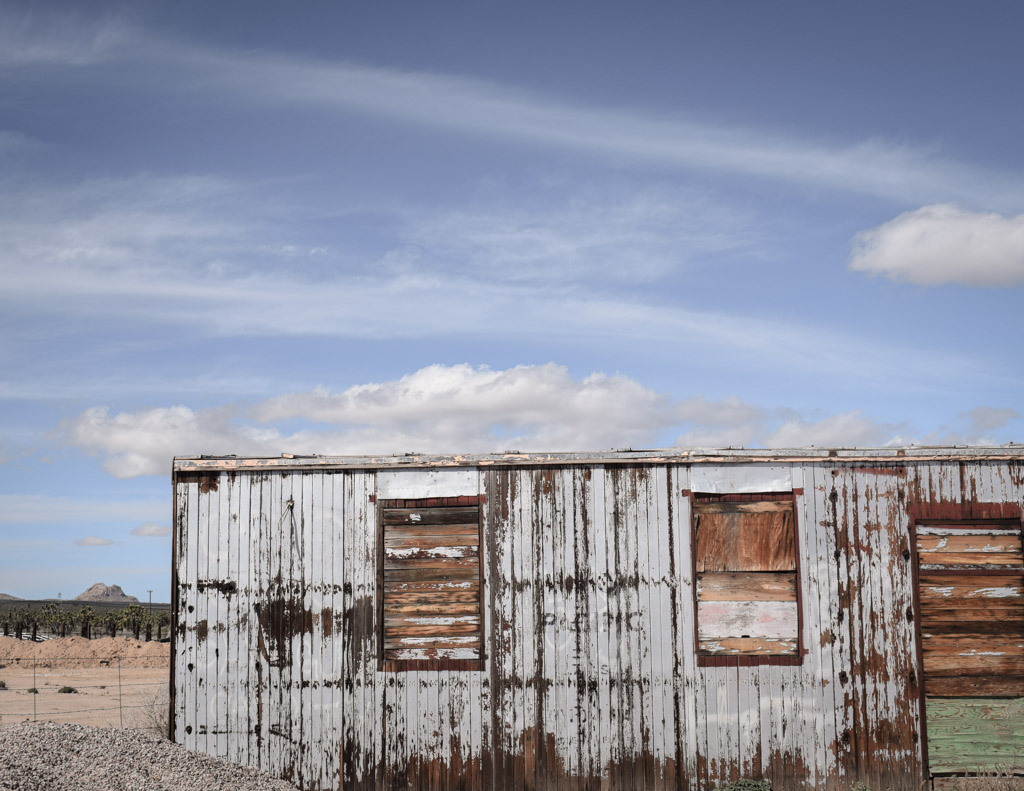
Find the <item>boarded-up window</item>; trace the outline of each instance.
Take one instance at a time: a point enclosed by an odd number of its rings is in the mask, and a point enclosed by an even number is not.
[[[799,657],[799,618],[797,592],[797,560],[793,500],[793,494],[726,495],[695,495],[693,499],[698,650],[699,656]]]
[[[919,604],[929,770],[934,773],[997,772],[1010,774],[1024,772],[1024,755],[1020,748],[1024,734],[1024,617],[1024,556],[1020,522],[995,521],[962,523],[917,523],[916,530]]]
[[[1024,557],[1019,523],[968,524],[919,524],[916,529],[918,558],[922,648],[926,694],[950,696],[1024,695]]]
[[[438,662],[483,659],[481,603],[481,530],[479,497],[466,496],[420,500],[387,500],[380,503],[382,538],[382,563],[383,658],[387,661]]]

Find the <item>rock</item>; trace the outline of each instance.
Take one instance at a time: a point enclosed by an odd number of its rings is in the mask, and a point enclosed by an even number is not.
[[[140,602],[138,598],[125,594],[121,587],[117,585],[108,586],[103,583],[96,583],[81,594],[75,597],[74,601],[82,601],[115,602],[135,603]]]
[[[295,791],[293,786],[257,770],[236,765],[224,760],[188,751],[176,744],[138,731],[97,728],[79,725],[27,722],[0,729],[0,788],[15,791]]]

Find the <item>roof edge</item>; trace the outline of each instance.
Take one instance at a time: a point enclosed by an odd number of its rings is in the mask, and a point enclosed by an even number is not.
[[[626,449],[587,452],[523,453],[516,451],[479,454],[428,454],[408,453],[400,455],[365,456],[297,455],[287,454],[277,457],[208,456],[180,456],[173,459],[173,472],[272,469],[346,469],[445,468],[504,466],[555,466],[585,464],[661,463],[684,464],[785,463],[829,460],[848,462],[914,462],[969,460],[1001,461],[1024,460],[1024,445],[1012,444],[1001,446],[978,447],[964,446],[918,446],[871,448],[726,449],[680,448],[641,450]]]

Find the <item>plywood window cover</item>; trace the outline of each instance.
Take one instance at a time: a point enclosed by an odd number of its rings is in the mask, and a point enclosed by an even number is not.
[[[378,669],[387,672],[397,672],[423,670],[449,671],[485,670],[486,644],[483,604],[485,598],[484,591],[482,508],[486,498],[482,495],[462,495],[462,496],[407,499],[377,499],[378,555],[377,596],[379,625],[378,634]],[[479,591],[480,654],[478,659],[453,659],[443,658],[421,659],[385,659],[385,587],[384,583],[385,561],[385,540],[384,511],[392,509],[421,509],[467,507],[477,506],[479,561],[478,571]]]
[[[796,497],[802,494],[802,489],[794,489],[789,492],[775,492],[728,494],[704,493],[685,491],[685,495],[689,497],[691,506],[691,547],[693,591],[694,623],[693,631],[698,666],[709,667],[716,666],[735,667],[765,665],[800,666],[806,652],[803,645],[803,624],[798,520],[797,520]],[[736,655],[711,653],[700,649],[698,606],[698,512],[733,511],[747,511],[772,510],[776,507],[785,508],[791,511],[792,543],[794,570],[797,627],[795,653],[778,654]]]

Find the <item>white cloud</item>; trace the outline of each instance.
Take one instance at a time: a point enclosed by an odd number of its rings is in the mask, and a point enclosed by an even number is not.
[[[731,410],[725,403],[720,420],[710,416],[676,439],[676,445],[699,447],[755,447],[778,448],[824,447],[875,447],[892,443],[897,427],[870,419],[856,410],[816,419],[802,418],[789,409],[765,410],[741,403],[732,403]]]
[[[108,523],[114,521],[144,520],[149,519],[155,521],[166,516],[169,506],[166,500],[92,501],[72,498],[25,494],[0,494],[0,524],[22,525],[27,524],[58,524]]]
[[[495,370],[467,365],[432,365],[395,380],[354,386],[335,394],[323,388],[273,397],[244,410],[234,406],[196,411],[183,406],[111,414],[105,408],[89,408],[65,425],[65,439],[72,444],[103,456],[103,467],[118,477],[168,473],[172,455],[224,454],[274,456],[284,453],[336,455],[485,452],[513,449],[525,451],[593,450],[666,446],[674,435],[676,445],[702,447],[876,446],[895,442],[903,428],[874,420],[856,411],[808,419],[789,409],[765,409],[733,397],[716,401],[698,397],[677,401],[622,375],[593,374],[577,379],[563,366],[550,364]],[[298,422],[316,425],[287,433],[274,424]]]
[[[876,446],[885,444],[891,440],[897,427],[875,421],[863,415],[857,409],[849,412],[810,421],[797,419],[788,421],[763,436],[762,443],[765,447],[837,447]]]
[[[170,525],[163,525],[152,522],[148,522],[132,530],[132,535],[138,536],[155,537],[171,536],[172,530]]]
[[[234,409],[230,407],[195,411],[182,405],[112,415],[103,407],[90,408],[64,425],[70,444],[92,451],[101,450],[105,455],[104,468],[117,477],[126,478],[140,475],[169,474],[173,455],[206,454],[261,454],[280,446],[280,436],[276,430],[232,425]]]
[[[987,406],[980,406],[959,416],[968,419],[972,430],[976,432],[985,432],[1001,428],[1012,419],[1021,418],[1021,413],[1012,408],[999,408]]]
[[[540,450],[650,444],[673,419],[671,401],[625,377],[596,374],[575,380],[564,367],[550,364],[497,371],[465,365],[428,367],[394,381],[355,386],[335,395],[325,390],[279,396],[255,405],[249,413],[259,424],[241,422],[236,408],[194,410],[181,406],[112,415],[105,408],[89,408],[64,426],[66,438],[71,444],[104,455],[103,467],[118,477],[168,473],[172,456],[207,454],[277,455],[283,452],[341,454],[416,452],[479,452],[509,449]],[[296,418],[329,425],[329,429],[297,431],[287,434],[267,424]]]
[[[947,204],[925,206],[903,214],[877,227],[860,233],[854,238],[850,264],[851,269],[896,280],[925,285],[956,283],[974,286],[1012,286],[1024,282],[1024,215],[1005,217],[998,214],[972,212]]]
[[[113,541],[103,538],[91,535],[80,539],[74,543],[78,546],[105,546],[112,545]]]

